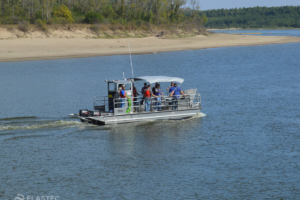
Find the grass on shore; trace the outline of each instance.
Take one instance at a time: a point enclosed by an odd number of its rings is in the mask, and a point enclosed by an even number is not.
[[[126,38],[131,37],[138,38],[149,37],[154,36],[162,38],[175,38],[192,37],[198,35],[210,35],[203,27],[194,27],[186,25],[158,26],[151,25],[147,26],[145,25],[138,27],[132,25],[112,24],[92,24],[94,25],[86,24],[54,24],[50,25],[42,24],[22,24],[14,24],[0,25],[0,29],[5,29],[10,32],[16,34],[18,38],[28,37],[28,35],[33,38],[32,33],[39,32],[43,34],[47,37],[54,37],[54,32],[59,31],[72,34],[74,36],[66,36],[66,38],[70,38],[75,37],[74,35],[79,34],[79,32],[87,38]],[[63,34],[59,37],[64,37]]]

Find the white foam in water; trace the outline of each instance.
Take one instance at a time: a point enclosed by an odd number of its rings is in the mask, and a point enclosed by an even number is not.
[[[198,118],[205,117],[207,115],[204,113],[199,112],[198,114],[192,117],[193,118]]]
[[[85,126],[87,125],[78,121],[65,121],[61,120],[59,121],[51,122],[43,124],[25,125],[1,125],[0,127],[0,131],[13,130],[29,130],[36,129],[47,128],[60,127],[69,126],[67,127],[78,126]]]
[[[181,120],[183,121],[190,120],[198,118],[201,118],[206,116],[206,114],[200,112],[198,113],[194,116],[190,118],[186,119]]]

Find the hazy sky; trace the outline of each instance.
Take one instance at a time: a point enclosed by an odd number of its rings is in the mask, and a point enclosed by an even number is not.
[[[287,5],[300,6],[300,0],[198,0],[200,4],[201,8],[200,9],[202,10],[226,8],[234,8],[247,7],[264,6],[268,7],[277,6],[285,6]]]

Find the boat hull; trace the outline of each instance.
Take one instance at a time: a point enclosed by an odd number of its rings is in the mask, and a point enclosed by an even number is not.
[[[97,125],[119,124],[124,123],[141,122],[145,121],[164,120],[180,120],[189,118],[193,117],[199,113],[200,109],[189,109],[187,110],[176,110],[159,112],[147,112],[135,113],[123,115],[113,115],[99,116],[85,117],[79,116],[82,122],[88,122]]]

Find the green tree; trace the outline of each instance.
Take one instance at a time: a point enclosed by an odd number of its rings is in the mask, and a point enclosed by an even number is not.
[[[206,14],[202,14],[201,16],[203,25],[204,25],[208,22],[208,18],[204,15]]]
[[[222,9],[206,11],[202,11],[198,13],[200,15],[205,14],[208,19],[206,26],[214,28],[218,28],[225,27],[229,28],[231,27],[254,28],[261,28],[266,27],[270,28],[279,27],[296,27],[300,19],[300,6],[284,6],[280,7],[260,7],[248,8]]]
[[[103,17],[100,13],[96,13],[92,11],[90,11],[86,13],[85,16],[84,22],[92,24],[94,23],[98,23],[102,21],[103,21]]]
[[[53,12],[53,17],[55,17],[59,19],[59,18],[63,18],[67,20],[71,23],[73,23],[74,19],[73,20],[71,12],[68,7],[63,4],[61,5],[56,9]]]
[[[105,17],[108,18],[112,18],[116,15],[113,8],[111,4],[106,4],[108,5],[105,5],[102,12]]]

